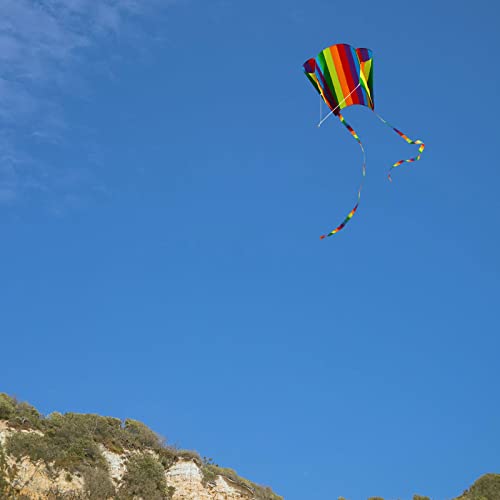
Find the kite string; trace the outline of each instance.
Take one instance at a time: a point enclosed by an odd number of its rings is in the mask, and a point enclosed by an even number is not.
[[[362,176],[362,181],[359,187],[358,191],[358,195],[356,204],[344,220],[340,225],[330,232],[319,237],[323,239],[332,235],[340,231],[350,220],[354,215],[359,206],[361,191],[363,187],[364,181],[366,174],[366,155],[365,150],[357,134],[354,130],[345,120],[343,116],[339,112],[338,116],[341,122],[348,130],[354,138],[358,143],[361,149],[363,154]]]
[[[422,154],[425,148],[425,144],[420,140],[412,140],[402,132],[396,128],[383,118],[374,111],[375,115],[387,126],[392,129],[409,144],[419,145],[418,151],[418,155],[412,158],[398,161],[391,166],[388,173],[388,179],[392,182],[391,172],[395,168],[399,166],[404,163],[409,163],[414,162],[420,160]]]
[[[318,126],[318,129],[326,119],[332,114],[345,102],[348,97],[360,87],[361,83],[361,81],[341,102],[332,110],[322,119],[320,119],[320,121],[317,126]],[[321,106],[321,101],[320,104]]]

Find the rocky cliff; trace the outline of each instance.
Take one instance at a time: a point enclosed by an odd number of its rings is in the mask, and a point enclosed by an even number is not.
[[[55,413],[45,417],[29,404],[19,402],[5,394],[0,394],[0,499],[103,500],[107,499],[140,500],[283,500],[268,488],[260,486],[238,476],[233,470],[219,467],[210,460],[201,458],[196,452],[181,450],[166,445],[161,438],[143,424],[133,420],[122,421],[115,418],[73,413],[61,414]]]

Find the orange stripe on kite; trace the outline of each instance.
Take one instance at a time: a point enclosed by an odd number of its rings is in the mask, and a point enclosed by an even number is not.
[[[341,57],[338,46],[334,46],[330,48],[330,49],[339,81],[340,82],[343,94],[342,98],[345,100],[340,107],[345,107],[354,104],[353,100],[350,94],[352,90],[349,86],[342,62]],[[341,99],[339,103],[342,101]]]

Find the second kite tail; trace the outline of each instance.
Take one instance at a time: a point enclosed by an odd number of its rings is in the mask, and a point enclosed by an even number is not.
[[[409,144],[419,145],[418,151],[418,155],[412,158],[398,161],[391,166],[388,173],[388,179],[392,182],[391,172],[395,168],[399,166],[404,163],[409,163],[414,162],[420,160],[422,154],[425,148],[425,144],[420,140],[412,140],[402,132],[396,128],[379,115],[374,111],[375,115],[387,126],[392,129]]]
[[[357,210],[359,205],[361,192],[366,174],[366,154],[363,146],[357,134],[354,130],[345,120],[341,113],[338,113],[338,116],[341,122],[348,130],[354,138],[358,143],[362,151],[363,155],[362,175],[363,177],[362,181],[358,190],[357,203],[344,220],[340,225],[330,232],[321,236],[320,235],[320,240],[333,235],[342,230],[354,215]]]

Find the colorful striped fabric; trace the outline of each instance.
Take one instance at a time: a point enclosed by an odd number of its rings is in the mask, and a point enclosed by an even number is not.
[[[309,59],[304,65],[304,71],[309,79],[331,110],[338,115],[343,108],[356,104],[364,105],[374,109],[373,86],[373,63],[371,50],[363,48],[357,50],[346,44],[337,44],[323,50],[316,58]]]
[[[303,66],[305,74],[330,109],[332,113],[338,116],[340,120],[359,144],[363,153],[363,164],[362,168],[363,180],[366,174],[366,157],[364,149],[359,137],[354,130],[345,120],[340,112],[344,108],[353,105],[362,105],[366,106],[374,111],[373,72],[373,64],[372,51],[365,48],[357,49],[347,44],[338,44],[327,48],[320,52],[316,58],[308,59]],[[403,133],[391,125],[379,115],[375,113],[384,124],[391,128],[409,144],[419,145],[418,153],[416,157],[394,163],[391,167],[388,176],[390,181],[392,169],[402,164],[416,161],[420,159],[426,145],[420,140],[411,140]],[[363,181],[358,191],[358,199],[356,205],[338,227],[319,238],[323,239],[340,231],[350,220],[358,209]]]

